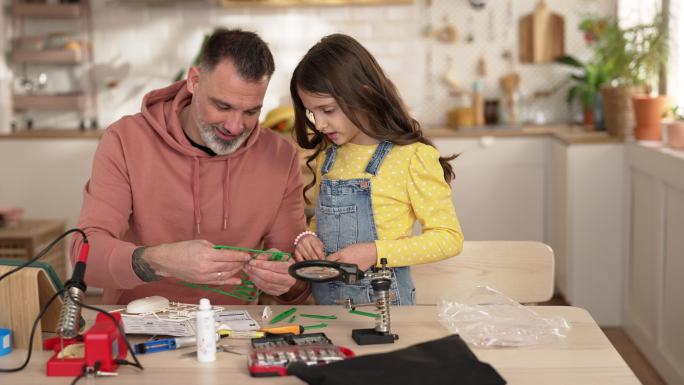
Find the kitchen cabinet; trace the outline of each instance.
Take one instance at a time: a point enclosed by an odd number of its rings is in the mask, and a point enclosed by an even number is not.
[[[458,158],[451,162],[456,176],[452,183],[453,199],[466,239],[473,240],[518,240],[545,241],[545,185],[547,137],[508,137],[504,138],[484,136],[480,138],[471,138],[463,139],[441,138],[434,139],[434,143],[442,155],[459,154]]]
[[[18,0],[13,0],[10,8],[12,37],[11,52],[9,57],[15,76],[13,88],[12,103],[15,114],[15,128],[33,128],[36,121],[36,115],[41,115],[42,111],[74,111],[78,113],[79,125],[82,130],[88,127],[97,128],[96,116],[96,88],[92,70],[92,52],[91,41],[92,30],[90,10],[88,0],[55,3],[47,2],[29,2]],[[45,125],[52,120],[48,114]]]
[[[625,275],[624,326],[627,333],[668,384],[684,384],[684,334],[680,331],[684,321],[684,306],[682,302],[684,285],[684,152],[646,146],[642,144],[631,143],[626,145],[627,189],[626,209],[629,215],[625,231],[625,246],[627,250]]]
[[[590,144],[568,144],[558,140],[551,140],[549,147],[549,168],[547,184],[547,243],[553,248],[555,255],[556,288],[572,305],[587,309],[601,326],[621,325],[622,315],[623,238],[624,145],[620,143]]]
[[[453,200],[467,240],[533,240],[547,243],[553,248],[555,255],[556,288],[571,304],[588,309],[601,325],[619,325],[622,319],[623,223],[624,167],[623,144],[619,142],[570,143],[553,136],[503,137],[484,137],[478,138],[437,138],[433,140],[442,155],[461,154],[452,163],[456,176],[452,183]]]

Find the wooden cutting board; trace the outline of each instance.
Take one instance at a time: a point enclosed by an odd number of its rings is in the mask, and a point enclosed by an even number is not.
[[[549,10],[544,0],[541,0],[533,12],[520,18],[519,23],[519,41],[520,61],[523,63],[549,63],[554,61],[558,57],[565,54],[564,17]]]

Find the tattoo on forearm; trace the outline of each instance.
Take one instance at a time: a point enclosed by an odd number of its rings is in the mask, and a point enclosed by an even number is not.
[[[162,278],[156,274],[154,270],[149,264],[149,263],[142,258],[145,247],[139,247],[134,250],[132,257],[132,264],[133,270],[140,279],[145,282],[150,282],[157,281]]]

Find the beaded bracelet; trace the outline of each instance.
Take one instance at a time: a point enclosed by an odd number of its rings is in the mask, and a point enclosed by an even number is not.
[[[308,235],[312,235],[317,237],[317,235],[315,232],[309,231],[304,231],[297,236],[294,241],[294,246],[296,247],[299,241],[304,237]]]

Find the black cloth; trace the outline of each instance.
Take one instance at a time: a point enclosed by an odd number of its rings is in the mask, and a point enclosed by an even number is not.
[[[451,335],[443,338],[415,345],[399,350],[387,353],[361,356],[325,365],[308,367],[304,364],[293,365],[288,369],[288,373],[296,376],[311,385],[353,385],[357,384],[388,385],[418,384],[429,385],[493,385],[506,384],[505,380],[489,364],[479,361],[459,335]]]
[[[192,146],[201,150],[209,155],[213,157],[217,155],[214,151],[207,147],[203,145],[199,144],[195,142],[184,132],[185,136]]]

